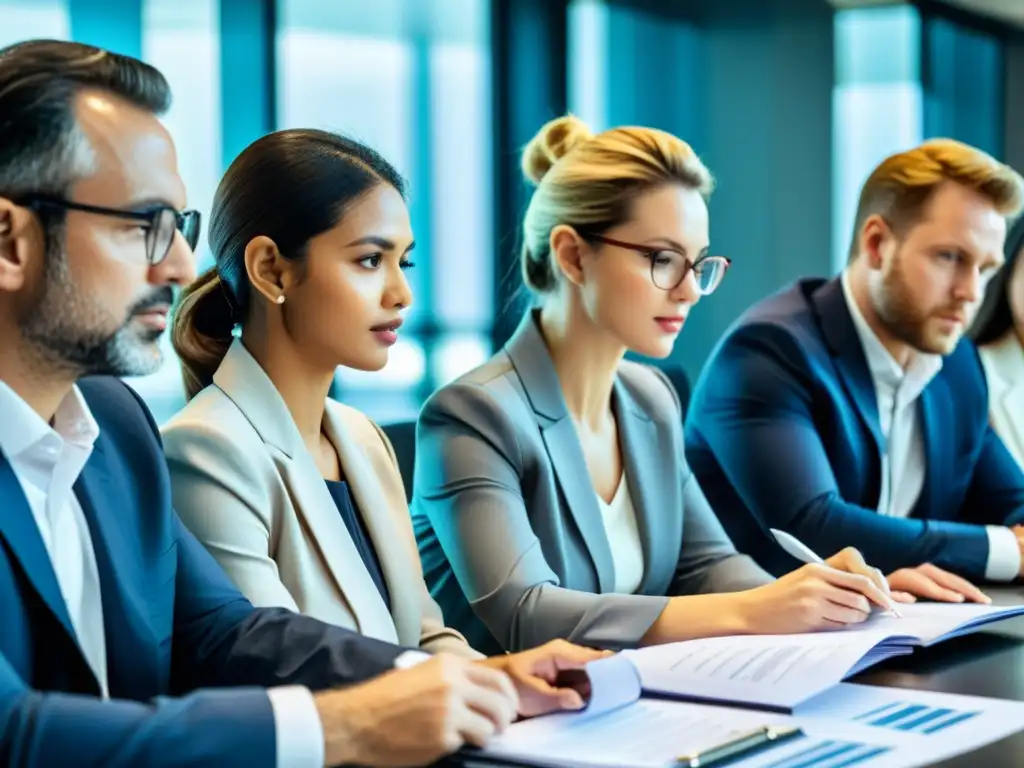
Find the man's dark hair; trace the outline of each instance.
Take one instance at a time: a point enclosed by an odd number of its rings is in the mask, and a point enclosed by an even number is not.
[[[84,89],[95,89],[108,92],[156,115],[163,114],[170,106],[171,92],[167,81],[157,69],[136,59],[78,43],[50,40],[31,40],[0,49],[0,196],[11,198],[30,193],[64,196],[81,175],[88,173],[91,158],[77,127],[74,114],[75,96]]]

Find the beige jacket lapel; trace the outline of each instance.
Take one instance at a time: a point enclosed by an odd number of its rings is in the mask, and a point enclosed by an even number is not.
[[[240,341],[235,340],[213,381],[242,411],[266,444],[286,486],[294,509],[309,528],[311,545],[330,571],[342,600],[346,603],[360,633],[397,643],[395,626],[388,611],[364,565],[321,475],[304,444],[287,407],[273,383]],[[342,461],[349,479],[360,473],[359,464],[346,463],[343,455]],[[364,501],[353,482],[353,493],[362,511],[369,500]]]
[[[981,349],[981,353],[990,389],[990,409],[993,426],[1020,465],[1024,468],[1024,348],[1012,331],[998,341]]]
[[[360,514],[365,523],[381,566],[391,601],[391,615],[400,643],[416,647],[420,641],[421,608],[417,583],[422,577],[412,569],[411,563],[418,562],[418,552],[409,548],[394,519],[395,513],[408,515],[401,478],[375,427],[364,415],[335,401],[328,401],[325,413],[325,431],[338,453],[344,474]],[[381,479],[393,477],[395,482],[387,483]]]

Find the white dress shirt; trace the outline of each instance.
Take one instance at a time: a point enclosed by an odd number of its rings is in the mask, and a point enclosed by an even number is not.
[[[100,430],[77,386],[62,400],[50,426],[4,382],[0,380],[0,446],[24,492],[47,551],[65,602],[80,650],[95,675],[104,698],[108,697],[107,661],[103,615],[103,604],[93,545],[89,528],[73,488],[92,451]],[[298,685],[268,689],[275,724],[277,768],[320,768],[324,763],[323,730],[311,691]]]
[[[936,354],[915,353],[905,370],[893,357],[878,338],[860,311],[850,287],[848,274],[844,271],[841,277],[841,284],[852,319],[865,354],[876,392],[880,428],[883,439],[881,462],[881,490],[877,512],[894,517],[908,517],[919,499],[926,478],[927,464],[918,397],[942,368],[943,358]],[[1001,526],[986,526],[989,550],[985,576],[989,580],[1010,581],[1018,576],[1020,565],[1020,550],[1015,534],[1008,528]]]
[[[643,554],[634,507],[624,471],[611,503],[606,502],[598,493],[597,499],[610,548],[615,572],[614,592],[621,594],[633,594],[638,590],[643,578],[644,568]]]
[[[52,428],[4,383],[0,380],[0,421],[5,427],[0,433],[0,446],[24,492],[55,573],[79,647],[98,682],[103,698],[108,697],[107,666],[102,603],[96,561],[88,526],[72,487],[91,455],[99,429],[76,387],[62,402],[54,415]]]

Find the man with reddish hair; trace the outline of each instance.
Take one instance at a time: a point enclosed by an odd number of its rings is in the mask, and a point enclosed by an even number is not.
[[[794,564],[773,539],[770,529],[783,529],[820,553],[855,545],[867,559],[889,573],[891,588],[941,600],[986,599],[963,578],[1009,581],[1021,574],[1021,536],[1014,527],[1024,515],[1024,475],[988,424],[988,393],[977,351],[962,335],[982,299],[986,282],[1001,266],[1008,221],[1024,207],[1024,181],[1014,170],[971,146],[942,138],[889,157],[874,170],[862,188],[847,268],[834,279],[805,279],[754,306],[739,319],[716,348],[696,386],[687,420],[687,457],[706,494],[738,548],[778,575]]]

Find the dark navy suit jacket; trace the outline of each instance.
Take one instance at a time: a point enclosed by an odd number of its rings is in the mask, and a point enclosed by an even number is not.
[[[368,679],[390,668],[401,649],[279,609],[257,610],[237,591],[205,549],[184,528],[171,508],[168,476],[155,423],[132,390],[116,379],[98,378],[80,381],[80,387],[100,428],[100,437],[75,489],[89,525],[99,574],[104,615],[110,701],[100,702],[98,683],[79,649],[55,575],[28,503],[6,457],[0,454],[0,766],[175,766],[200,764],[274,766],[276,746],[271,705],[262,687],[300,683],[314,690]]]
[[[1024,518],[1024,474],[989,425],[987,385],[978,354],[971,342],[962,341],[918,399],[923,424],[927,468],[923,491],[909,519],[892,518],[876,513],[881,487],[882,439],[873,380],[838,278],[805,280],[761,302],[743,315],[718,344],[695,387],[686,423],[686,456],[706,495],[739,550],[752,556],[776,576],[799,565],[770,538],[769,526],[788,531],[825,558],[851,544],[861,550],[868,562],[885,572],[929,562],[979,580],[984,576],[989,546],[983,524],[1011,524]]]

